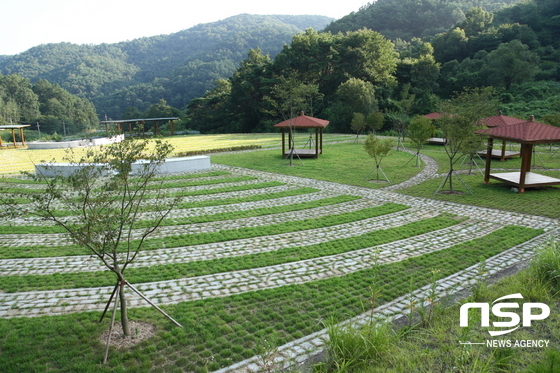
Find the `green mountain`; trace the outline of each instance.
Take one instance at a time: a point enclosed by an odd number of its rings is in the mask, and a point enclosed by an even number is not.
[[[173,107],[183,107],[192,99],[200,96],[211,87],[216,79],[230,77],[251,48],[260,48],[262,52],[273,57],[298,33],[308,28],[322,29],[333,20],[323,16],[267,16],[243,14],[216,22],[199,25],[173,34],[147,37],[114,44],[90,45],[79,45],[68,43],[47,44],[34,47],[18,55],[0,57],[0,74],[19,74],[33,82],[43,78],[60,86],[73,94],[93,101],[99,114],[115,118],[121,117],[127,107],[135,107],[142,110],[164,98]]]
[[[330,24],[324,29],[333,33],[351,31],[367,28],[379,32],[388,38],[394,40],[398,39],[409,40],[413,38],[429,37],[441,32],[445,32],[457,23],[464,20],[466,12],[473,7],[479,7],[487,11],[494,12],[506,6],[514,4],[522,0],[378,0]]]

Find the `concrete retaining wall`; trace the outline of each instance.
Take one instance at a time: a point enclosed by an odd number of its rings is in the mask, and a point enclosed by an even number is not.
[[[50,141],[36,141],[27,143],[28,149],[49,149],[72,148],[91,146],[104,145],[124,141],[124,135],[122,134],[111,137],[96,138],[89,140],[86,139],[69,141],[62,141],[58,142]]]
[[[156,173],[160,175],[175,173],[190,172],[210,170],[211,165],[209,156],[195,156],[191,157],[169,158],[164,163],[158,166]],[[35,165],[36,175],[42,175],[46,177],[64,176],[68,176],[85,166],[73,163],[44,163]],[[142,171],[142,165],[147,163],[141,160],[132,164],[132,174],[139,175]],[[100,164],[95,164],[96,167],[102,168],[106,168],[106,171],[102,173],[106,175],[111,171],[105,166],[107,165],[102,163]]]

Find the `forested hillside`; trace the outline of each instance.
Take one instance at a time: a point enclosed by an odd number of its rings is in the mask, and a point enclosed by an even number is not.
[[[114,44],[92,45],[79,45],[64,43],[41,45],[14,56],[3,56],[0,60],[0,73],[7,75],[16,73],[34,82],[41,78],[57,84],[69,92],[94,101],[99,114],[117,118],[121,117],[127,107],[133,106],[143,111],[163,98],[174,107],[181,108],[193,98],[201,96],[210,87],[216,79],[229,77],[244,58],[250,48],[258,48],[274,57],[290,40],[293,35],[308,28],[321,29],[333,19],[321,16],[273,16],[239,15],[218,22],[203,24],[173,34],[148,37]]]
[[[433,36],[440,32],[444,32],[457,23],[464,20],[468,10],[474,7],[478,7],[491,12],[497,11],[506,6],[519,2],[521,0],[378,0],[362,7],[358,12],[354,12],[340,19],[333,22],[325,28],[325,31],[335,33],[342,31],[353,31],[363,28],[368,28],[379,32],[388,38],[394,40],[398,39],[409,40],[414,37],[420,38]]]
[[[384,124],[384,129],[400,129],[414,114],[424,114],[437,110],[439,102],[468,87],[493,86],[501,101],[503,111],[508,115],[523,117],[533,114],[540,120],[553,124],[560,124],[560,3],[556,0],[535,0],[508,7],[493,13],[478,7],[467,9],[456,23],[443,32],[429,37],[405,39],[407,35],[400,33],[392,43],[385,35],[362,26],[376,28],[375,24],[360,24],[356,32],[354,23],[346,30],[343,23],[335,22],[327,28],[332,30],[337,23],[341,28],[338,33],[309,31],[298,35],[272,61],[254,49],[230,79],[217,81],[215,87],[202,97],[192,101],[188,108],[189,124],[194,128],[209,132],[244,132],[270,130],[272,124],[286,116],[287,108],[277,104],[283,102],[293,102],[313,115],[330,120],[329,130],[349,132],[356,112],[374,127]],[[415,21],[428,15],[426,4],[452,6],[452,1],[380,1],[358,12],[374,11],[379,6],[395,7],[395,12],[385,12],[386,20],[399,20],[399,10],[404,3],[413,30]]]
[[[35,84],[31,84],[29,80],[19,75],[15,74],[4,76],[0,73],[0,125],[27,123],[34,124],[38,121],[44,134],[57,132],[61,134],[67,133],[72,134],[95,128],[98,123],[98,119],[94,107],[90,101],[71,94],[62,88],[43,79],[39,79]],[[4,131],[1,135],[8,136],[8,132]]]
[[[19,55],[0,59],[0,68],[5,74],[18,73],[34,82],[39,78],[45,78],[80,96],[93,99],[99,115],[116,119],[155,115],[185,117],[188,128],[209,132],[243,132],[270,131],[272,124],[303,109],[309,114],[330,120],[329,131],[349,132],[353,121],[362,120],[373,128],[383,126],[384,130],[399,129],[415,115],[438,110],[439,103],[467,87],[494,87],[506,115],[524,117],[534,113],[538,120],[560,125],[560,3],[556,0],[531,0],[511,5],[515,0],[380,0],[327,26],[326,31],[316,31],[328,22],[328,18],[317,16],[259,16],[241,15],[218,22],[200,25],[175,34],[158,36],[109,45],[81,46],[66,43],[39,46]]]

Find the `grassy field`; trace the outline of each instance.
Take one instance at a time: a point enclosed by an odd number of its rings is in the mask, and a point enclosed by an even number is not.
[[[281,139],[279,134],[238,134],[216,135],[195,135],[167,137],[166,140],[174,146],[174,154],[190,151],[222,149],[237,146],[248,146],[253,145],[260,146],[264,148],[277,147],[281,146]],[[0,148],[0,154],[2,158],[2,164],[0,168],[0,175],[5,174],[16,174],[22,171],[34,171],[34,164],[40,163],[46,161],[62,162],[66,151],[65,149],[47,149],[29,150],[25,147],[16,149],[7,147],[9,148]],[[324,140],[326,143],[334,141],[347,140],[353,136],[348,135],[324,134]],[[305,134],[301,134],[297,139],[298,143],[305,144],[307,138]],[[78,155],[85,151],[85,148],[76,148],[74,152]]]
[[[182,324],[178,329],[150,307],[129,309],[130,319],[155,324],[157,331],[153,337],[122,351],[112,348],[107,366],[100,365],[105,347],[99,338],[108,326],[108,320],[98,323],[101,311],[83,311],[53,316],[0,318],[0,365],[2,372],[210,372],[254,356],[264,356],[276,347],[322,329],[328,320],[342,321],[368,311],[372,297],[372,285],[377,289],[376,304],[380,305],[462,270],[542,234],[542,230],[510,225],[498,226],[475,237],[457,239],[460,231],[478,223],[456,213],[444,213],[427,206],[420,216],[408,205],[382,200],[369,200],[346,192],[343,185],[338,189],[322,193],[318,188],[240,175],[226,171],[164,177],[164,188],[175,191],[180,188],[185,196],[175,211],[184,215],[165,220],[163,226],[168,234],[150,239],[145,246],[145,255],[160,255],[164,249],[174,252],[152,262],[141,262],[127,273],[130,283],[166,290],[164,282],[230,276],[283,266],[354,256],[364,267],[349,273],[329,275],[299,283],[289,283],[293,275],[288,272],[282,279],[287,285],[223,296],[210,296],[166,305],[161,301],[165,310]],[[72,261],[86,256],[88,252],[57,236],[61,229],[43,223],[24,220],[16,221],[0,220],[0,259],[7,269],[12,260],[32,258],[38,262],[21,263],[18,274],[0,267],[0,312],[18,314],[30,294],[67,289],[85,289],[106,286],[96,291],[107,296],[115,280],[109,272],[92,267],[73,267]],[[390,185],[365,179],[375,166],[361,145],[352,142],[334,143],[351,137],[328,134],[323,156],[318,159],[304,159],[291,168],[276,149],[211,156],[211,162],[376,189]],[[479,175],[462,176],[475,195],[432,195],[441,179],[433,179],[400,192],[410,195],[557,218],[560,188],[555,187],[518,194],[496,183],[484,185]],[[445,346],[457,342],[444,336],[458,332],[441,329],[432,332],[422,329],[401,340],[394,356],[405,356],[407,347],[415,360],[443,361]],[[177,151],[215,149],[244,145],[279,146],[279,135],[223,135],[173,138]],[[393,184],[407,180],[419,171],[409,153],[395,151],[381,163],[384,171]],[[506,371],[526,372],[529,365],[546,359],[546,349],[531,356],[524,352],[508,358]],[[373,259],[377,248],[408,247],[410,252],[376,267]],[[28,160],[15,161],[31,151],[3,149],[0,154],[9,154],[17,165],[2,173],[14,174],[31,166]],[[28,180],[10,178],[1,183],[7,192],[23,188],[41,187]],[[439,147],[431,146],[422,151],[440,163],[440,172],[445,172],[446,158]],[[362,372],[409,372],[413,363],[398,365],[394,357],[384,370],[366,370]],[[465,360],[457,371],[478,372],[476,363],[488,361],[488,355]],[[559,177],[560,159],[543,154],[550,175]],[[434,237],[446,242],[416,250],[413,242]],[[448,352],[448,364],[460,364],[460,354]],[[515,168],[517,160],[493,163],[502,168]],[[417,371],[445,371],[441,366],[431,365]],[[548,332],[553,339],[559,331],[551,327]],[[419,346],[411,347],[414,340],[424,341]],[[59,156],[50,152],[36,157]],[[13,296],[19,296],[12,304],[6,300]],[[41,273],[46,268],[53,269],[54,273]]]
[[[259,151],[257,156],[253,153],[245,153],[216,155],[211,157],[212,162],[270,172],[310,178],[373,188],[380,188],[390,185],[384,178],[383,174],[379,172],[379,181],[377,177],[375,162],[366,154],[362,143],[351,143],[331,144],[325,145],[323,153],[318,159],[311,158],[293,159],[293,166],[289,167],[289,160],[283,159],[279,150]],[[413,157],[408,152],[394,151],[381,163],[381,169],[388,177],[391,184],[398,184],[415,175],[420,170],[413,165],[414,161],[410,161],[410,166],[402,167]]]

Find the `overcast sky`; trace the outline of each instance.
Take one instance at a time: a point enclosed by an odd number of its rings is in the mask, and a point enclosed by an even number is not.
[[[274,14],[299,15],[303,14],[322,15],[338,19],[367,4],[367,0],[339,0],[335,1],[315,0],[282,0],[276,1],[262,0],[65,0],[0,0],[0,55],[4,54],[11,55],[20,53],[34,46],[47,43],[70,42],[80,44],[89,44],[112,43],[129,40],[145,36],[174,33],[201,23],[214,22],[235,15],[244,13],[269,15]]]

